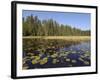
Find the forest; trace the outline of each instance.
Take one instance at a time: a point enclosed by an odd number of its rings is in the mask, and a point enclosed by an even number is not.
[[[31,16],[23,17],[23,24],[22,22],[23,28],[23,36],[90,36],[90,30],[82,30],[71,26],[67,24],[66,25],[62,24],[60,24],[56,21],[52,19],[45,20],[41,20],[37,17],[39,16],[37,16],[29,15]]]

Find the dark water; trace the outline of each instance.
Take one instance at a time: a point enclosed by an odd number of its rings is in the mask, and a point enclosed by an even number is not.
[[[69,41],[71,42],[60,40],[23,40],[23,69],[27,69],[42,68],[50,68],[65,67],[76,67],[85,66],[89,66],[91,65],[90,56],[91,56],[90,53],[91,53],[90,50],[90,41],[88,41],[82,42],[84,41],[78,42],[73,42]]]

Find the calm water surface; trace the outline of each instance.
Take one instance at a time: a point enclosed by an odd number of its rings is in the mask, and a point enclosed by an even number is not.
[[[65,43],[53,41],[50,42],[49,40],[48,42],[40,41],[36,42],[38,41],[27,41],[22,44],[26,47],[24,47],[23,52],[23,69],[27,69],[42,68],[50,68],[65,67],[74,67],[85,66],[89,66],[91,65],[90,56],[91,56],[90,53],[91,55],[90,41],[75,43],[63,42]],[[25,46],[26,44],[28,46]]]

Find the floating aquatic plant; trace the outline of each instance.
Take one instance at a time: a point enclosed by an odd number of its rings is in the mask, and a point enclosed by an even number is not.
[[[57,59],[53,59],[52,63],[55,64],[57,63]]]
[[[26,45],[27,46],[23,48],[24,52],[23,50],[24,53],[23,58],[23,69],[26,68],[24,69],[28,69],[36,67],[38,68],[49,67],[53,65],[57,67],[64,66],[64,67],[67,66],[65,67],[74,66],[86,66],[90,65],[90,50],[83,48],[85,47],[81,48],[78,44],[78,48],[76,45],[77,44],[75,44],[70,47],[69,47],[72,43],[73,45],[73,42],[69,42],[69,43],[65,40],[44,40],[42,41],[41,39],[39,40],[36,39],[36,40],[31,39],[31,40],[32,41],[28,40],[26,42],[24,41]],[[28,41],[27,45],[26,43]]]
[[[72,60],[72,63],[76,63],[77,61],[76,60]]]
[[[67,58],[66,61],[70,61],[71,60]]]
[[[46,64],[48,60],[47,56],[45,59],[44,57],[41,61],[40,59],[40,65]]]

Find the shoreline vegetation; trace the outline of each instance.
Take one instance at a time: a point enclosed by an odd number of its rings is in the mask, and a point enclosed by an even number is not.
[[[86,41],[90,40],[91,36],[24,36],[21,38],[26,39],[44,39],[48,40],[46,39],[57,40],[55,39],[63,40],[74,41],[78,40],[76,41]]]

